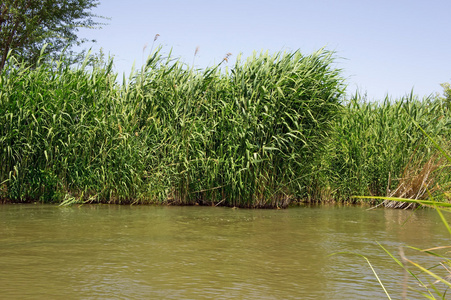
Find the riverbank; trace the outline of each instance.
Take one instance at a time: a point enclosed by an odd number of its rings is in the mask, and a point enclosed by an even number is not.
[[[421,188],[421,182],[426,182],[431,190],[449,183],[449,172],[444,172],[444,162],[439,159],[431,143],[413,123],[417,123],[447,149],[451,121],[449,111],[438,96],[420,100],[412,94],[400,99],[369,103],[362,95],[346,96],[345,83],[339,69],[335,69],[333,53],[323,50],[305,56],[299,52],[255,55],[247,59],[238,58],[233,68],[227,69],[220,65],[197,71],[177,60],[163,57],[162,49],[157,49],[143,68],[119,85],[112,63],[90,63],[88,58],[83,65],[73,68],[61,62],[43,63],[32,69],[12,60],[0,75],[0,134],[2,146],[0,150],[0,198],[2,202],[89,203],[197,205],[217,205],[258,208],[269,207],[285,207],[297,201],[322,201],[355,202],[353,195],[385,196],[401,187]]]

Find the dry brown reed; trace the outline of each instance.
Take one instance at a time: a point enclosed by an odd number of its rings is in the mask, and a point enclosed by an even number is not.
[[[387,197],[392,197],[417,200],[424,200],[437,189],[436,180],[442,169],[444,163],[444,159],[436,154],[434,154],[425,162],[417,162],[412,165],[412,159],[405,168],[396,188],[393,190],[387,189]],[[419,204],[410,202],[411,203],[388,200],[384,200],[382,205],[389,208],[396,208],[405,209],[414,208]],[[388,186],[390,186],[390,177],[389,182]]]

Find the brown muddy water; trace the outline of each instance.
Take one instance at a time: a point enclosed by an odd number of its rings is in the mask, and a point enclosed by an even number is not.
[[[0,299],[7,299],[387,299],[365,259],[354,255],[329,255],[335,252],[347,251],[362,254],[369,258],[393,299],[401,299],[403,274],[398,266],[375,242],[379,242],[398,256],[399,245],[422,247],[444,246],[449,244],[449,235],[434,210],[410,211],[375,209],[351,206],[305,206],[279,210],[258,210],[204,207],[107,206],[109,205],[63,207],[32,205],[0,205]],[[420,262],[429,263],[428,259],[412,251],[405,250],[409,257]],[[422,299],[417,293],[409,292],[408,299]],[[416,289],[415,283],[409,280],[408,284]]]

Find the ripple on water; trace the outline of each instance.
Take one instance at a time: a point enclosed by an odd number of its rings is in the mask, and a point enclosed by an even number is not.
[[[285,210],[254,210],[202,207],[164,207],[94,206],[62,208],[51,206],[3,206],[0,211],[0,288],[3,299],[46,299],[50,298],[123,299],[163,298],[168,299],[374,299],[386,297],[365,260],[355,255],[329,255],[335,252],[349,251],[367,255],[386,286],[394,296],[399,296],[402,274],[393,262],[375,242],[379,242],[396,254],[400,245],[408,244],[420,247],[447,245],[446,233],[434,212],[420,212],[405,226],[401,225],[410,213],[379,210],[368,211],[358,207],[335,208],[331,207],[294,208]]]

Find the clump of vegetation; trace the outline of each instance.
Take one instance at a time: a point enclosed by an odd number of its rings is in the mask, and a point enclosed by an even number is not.
[[[333,68],[334,54],[323,49],[307,56],[300,53],[257,53],[245,60],[239,57],[233,67],[224,69],[222,64],[201,70],[196,70],[170,56],[164,58],[159,47],[141,69],[119,84],[111,60],[106,63],[88,56],[82,64],[73,67],[65,60],[40,59],[34,66],[9,56],[8,62],[0,74],[0,131],[1,143],[0,198],[4,201],[35,201],[73,203],[77,202],[198,204],[249,207],[285,207],[293,201],[349,201],[353,195],[387,196],[417,173],[415,168],[425,165],[434,154],[430,143],[412,121],[419,123],[430,135],[446,137],[439,142],[446,145],[450,120],[446,103],[439,97],[420,100],[412,95],[395,101],[387,99],[380,103],[370,103],[358,94],[345,101],[344,82],[339,69]],[[449,182],[448,172],[434,173],[433,185]],[[433,170],[442,170],[438,164]]]
[[[439,138],[438,142],[446,146],[449,134],[450,115],[442,101],[432,97],[420,100],[412,94],[397,100],[392,100],[387,97],[381,102],[367,102],[364,97],[357,94],[344,104],[341,116],[335,124],[331,141],[329,154],[326,159],[327,165],[327,178],[334,193],[334,198],[338,200],[348,200],[354,195],[381,196],[389,196],[415,186],[407,187],[406,182],[414,183],[413,178],[419,174],[424,169],[423,177],[417,177],[417,181],[428,178],[435,178],[429,182],[430,189],[435,184],[441,184],[449,182],[449,174],[441,172],[444,161],[431,163],[430,159],[436,156],[437,151],[432,144],[415,124],[416,121],[428,133]],[[422,168],[433,165],[434,172],[430,173],[431,168]],[[422,189],[420,184],[415,187]]]
[[[138,183],[138,163],[133,164],[142,149],[131,145],[135,142],[121,130],[121,124],[127,122],[118,88],[115,82],[115,75],[111,72],[112,63],[102,67],[96,66],[88,71],[87,62],[77,68],[72,68],[63,62],[44,63],[32,68],[9,57],[9,62],[0,75],[0,128],[1,144],[0,155],[2,162],[0,176],[2,198],[13,201],[39,200],[45,202],[61,201],[67,194],[80,197],[108,201],[113,197],[126,198],[135,196]]]
[[[156,143],[164,155],[159,158],[157,170],[166,165],[164,171],[171,182],[170,187],[172,191],[169,197],[179,203],[225,203],[230,205],[251,207],[286,206],[290,200],[306,196],[312,177],[306,174],[313,174],[319,157],[323,153],[332,124],[337,115],[343,94],[342,80],[338,70],[331,69],[332,55],[325,51],[320,51],[309,56],[304,56],[299,52],[270,55],[266,53],[256,54],[242,63],[239,58],[232,69],[222,74],[216,66],[197,73],[180,63],[162,62],[157,53],[148,63],[142,74],[137,76],[129,88],[143,96],[141,100],[133,96],[141,105],[140,114],[149,120],[147,135],[158,136]],[[167,161],[162,166],[161,160]]]
[[[0,95],[2,149],[1,198],[13,201],[39,200],[44,201],[80,201],[125,203],[136,202],[173,202],[181,204],[199,203],[251,207],[269,207],[286,206],[291,200],[306,197],[310,186],[315,183],[316,164],[324,153],[333,122],[338,115],[344,92],[343,80],[339,70],[331,68],[332,53],[322,50],[305,57],[299,52],[255,55],[243,62],[239,59],[231,70],[221,72],[219,66],[202,70],[194,70],[176,60],[162,58],[159,48],[148,61],[144,68],[121,86],[116,83],[116,75],[111,71],[112,61],[103,66],[88,67],[88,59],[80,67],[72,68],[63,62],[42,63],[31,69],[11,58],[1,74],[1,90]]]
[[[451,110],[451,84],[449,83],[443,83],[441,84],[440,84],[443,89],[443,96],[438,96],[438,98],[442,101],[445,108],[449,110],[450,108]]]

